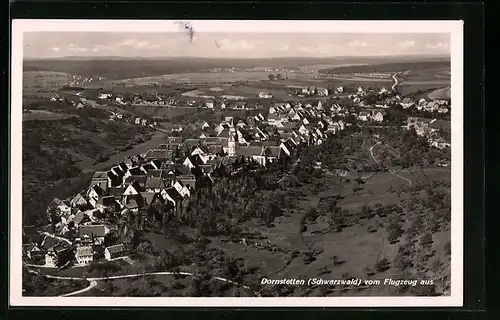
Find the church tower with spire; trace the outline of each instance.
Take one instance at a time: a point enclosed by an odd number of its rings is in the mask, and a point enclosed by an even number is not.
[[[236,144],[235,135],[232,133],[229,134],[228,143],[228,156],[235,156],[236,154]]]

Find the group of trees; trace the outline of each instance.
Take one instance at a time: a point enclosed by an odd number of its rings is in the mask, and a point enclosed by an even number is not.
[[[268,75],[268,79],[271,81],[278,81],[282,80],[287,79],[287,77],[282,75],[278,73],[279,74],[270,74]]]

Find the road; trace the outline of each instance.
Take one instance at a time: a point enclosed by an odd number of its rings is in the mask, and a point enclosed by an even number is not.
[[[115,276],[95,278],[73,277],[63,277],[59,276],[45,275],[46,277],[51,279],[66,280],[86,280],[91,282],[89,287],[70,293],[61,296],[71,296],[90,290],[97,285],[96,281],[109,280],[132,278],[145,276],[152,275],[176,275],[195,276],[195,274],[188,272],[155,272],[153,273],[146,273],[126,275]],[[233,284],[250,291],[259,298],[260,296],[259,292],[254,292],[250,287],[240,284],[231,280],[220,277],[212,277],[215,279],[224,282]],[[96,283],[93,286],[92,283]]]
[[[163,130],[155,129],[157,130],[150,139],[141,143],[135,145],[129,150],[124,151],[114,154],[110,155],[108,160],[94,165],[92,160],[85,160],[80,162],[79,165],[82,168],[86,168],[88,172],[91,172],[105,169],[113,166],[118,164],[123,161],[128,157],[130,157],[147,152],[151,149],[157,148],[161,143],[165,143],[167,134],[167,130]]]
[[[400,175],[396,172],[390,169],[389,168],[389,173],[398,177],[408,182],[410,187],[412,186],[412,181],[403,176]],[[373,148],[378,145],[381,144],[381,141],[379,141],[370,147],[370,154],[373,160],[379,165],[379,161],[375,158],[373,152]]]
[[[399,74],[399,72],[398,72],[394,74],[393,73],[392,77],[394,81],[394,83],[391,88],[393,90],[391,91],[396,91],[396,87],[398,86],[400,82],[398,77],[397,77]]]
[[[98,286],[96,281],[91,281],[89,286],[80,290],[69,293],[68,294],[60,295],[60,297],[65,297],[72,296],[83,293],[92,289]]]
[[[53,234],[51,234],[47,232],[39,232],[40,234],[56,239],[63,241],[69,244],[70,245],[72,245],[72,242],[69,240],[65,238],[60,237]]]

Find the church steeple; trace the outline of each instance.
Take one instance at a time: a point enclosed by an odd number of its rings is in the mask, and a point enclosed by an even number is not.
[[[229,134],[228,143],[228,156],[235,156],[236,154],[236,144],[235,135],[232,133]]]

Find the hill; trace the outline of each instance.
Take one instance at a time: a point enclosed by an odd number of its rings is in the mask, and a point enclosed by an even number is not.
[[[24,222],[31,224],[35,223],[38,218],[42,216],[49,201],[54,197],[71,196],[74,192],[82,190],[91,177],[84,172],[97,160],[102,159],[121,150],[125,147],[134,143],[135,139],[147,138],[149,133],[153,129],[112,121],[87,117],[82,115],[66,119],[52,120],[31,120],[23,121],[23,214]]]
[[[446,88],[439,89],[431,92],[431,93],[427,94],[430,99],[451,99],[451,92],[450,87],[446,87]]]
[[[307,65],[323,65],[370,64],[380,64],[388,61],[388,57],[348,57],[312,58],[294,57],[251,59],[216,59],[183,57],[163,59],[143,58],[95,57],[78,58],[73,57],[68,57],[57,59],[31,60],[24,60],[24,71],[49,71],[64,72],[75,75],[88,76],[103,76],[109,79],[122,79],[181,73],[200,72],[215,68],[252,68],[259,67],[292,68]],[[414,57],[397,57],[390,60],[411,61],[417,59]],[[422,61],[427,58],[418,58]]]

